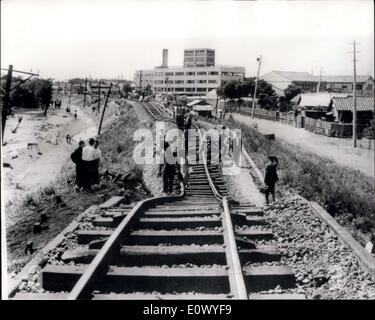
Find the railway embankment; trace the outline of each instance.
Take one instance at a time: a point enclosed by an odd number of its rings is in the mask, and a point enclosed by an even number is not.
[[[100,168],[101,176],[101,184],[91,192],[74,192],[75,169],[69,158],[62,168],[60,174],[53,178],[48,186],[32,192],[12,206],[11,210],[18,218],[17,222],[7,227],[7,240],[8,270],[10,277],[14,277],[27,263],[41,251],[44,246],[60,232],[76,217],[83,211],[92,205],[99,204],[114,196],[124,196],[126,204],[149,196],[149,192],[142,181],[142,169],[135,165],[132,159],[133,145],[133,133],[137,128],[145,126],[145,123],[139,121],[132,106],[126,103],[118,104],[111,100],[105,114],[102,132],[99,139],[103,157]],[[101,114],[96,114],[87,107],[83,110],[95,123],[99,124]],[[41,232],[33,234],[33,227],[35,223],[41,223]],[[26,244],[32,242],[32,253],[25,253]],[[5,213],[10,210],[6,208]],[[81,99],[78,104],[82,103]]]

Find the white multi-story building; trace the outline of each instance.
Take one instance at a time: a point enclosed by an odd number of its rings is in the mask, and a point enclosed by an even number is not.
[[[176,94],[193,95],[204,95],[208,92],[219,87],[223,81],[237,80],[243,78],[246,70],[242,67],[230,66],[215,66],[212,62],[215,58],[213,49],[190,49],[184,51],[184,67],[168,67],[165,49],[163,52],[163,65],[150,70],[136,70],[134,77],[135,87],[139,89],[145,87],[150,83],[155,93],[166,93],[171,92]],[[206,63],[196,65],[188,63],[185,58],[187,52],[193,52],[193,56],[202,53]]]

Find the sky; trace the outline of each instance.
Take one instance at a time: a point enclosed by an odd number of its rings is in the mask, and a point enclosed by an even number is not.
[[[18,70],[39,71],[40,76],[62,80],[74,77],[113,78],[132,79],[136,69],[150,69],[162,64],[162,48],[169,49],[168,63],[171,67],[183,65],[183,49],[188,48],[213,48],[216,52],[216,64],[241,66],[246,68],[246,76],[255,76],[257,71],[257,56],[262,55],[261,75],[273,70],[313,72],[316,76],[322,71],[323,75],[349,75],[353,73],[353,41],[357,41],[357,74],[374,74],[374,9],[372,0],[342,1],[216,1],[154,1],[140,0],[136,1],[62,0],[47,1],[43,0],[2,0],[1,5],[1,67],[6,69],[10,63]]]

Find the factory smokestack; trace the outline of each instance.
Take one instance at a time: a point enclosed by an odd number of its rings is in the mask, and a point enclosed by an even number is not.
[[[163,55],[162,66],[163,68],[167,68],[168,66],[168,49],[163,49]]]

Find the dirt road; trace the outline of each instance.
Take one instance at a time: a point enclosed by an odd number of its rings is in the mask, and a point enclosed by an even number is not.
[[[71,105],[71,113],[64,111],[68,99],[63,99],[63,104],[60,110],[51,108],[49,109],[47,118],[43,116],[41,110],[29,109],[16,110],[16,117],[8,119],[5,131],[4,140],[7,144],[3,148],[3,162],[9,163],[13,168],[4,168],[4,176],[3,195],[4,205],[10,201],[14,202],[23,197],[28,193],[47,186],[55,179],[69,158],[71,153],[77,146],[79,139],[86,139],[90,136],[96,133],[96,126],[93,120],[79,108],[78,104],[82,98],[73,98]],[[16,127],[18,115],[22,115],[23,119],[16,132],[12,134],[12,130]],[[70,145],[66,141],[66,134],[68,133],[72,136],[72,141]],[[74,118],[74,110],[77,110],[77,119]],[[7,224],[12,222],[10,217],[8,217]]]
[[[262,134],[274,133],[277,139],[281,139],[291,144],[299,146],[304,150],[330,159],[341,165],[347,166],[360,171],[366,175],[374,178],[374,150],[371,150],[359,148],[352,148],[352,139],[347,139],[328,137],[311,133],[302,128],[296,128],[272,121],[260,119],[256,119],[252,120],[250,116],[234,113],[232,115],[235,120],[241,123],[251,126],[254,122],[257,123],[259,132],[264,133]]]

